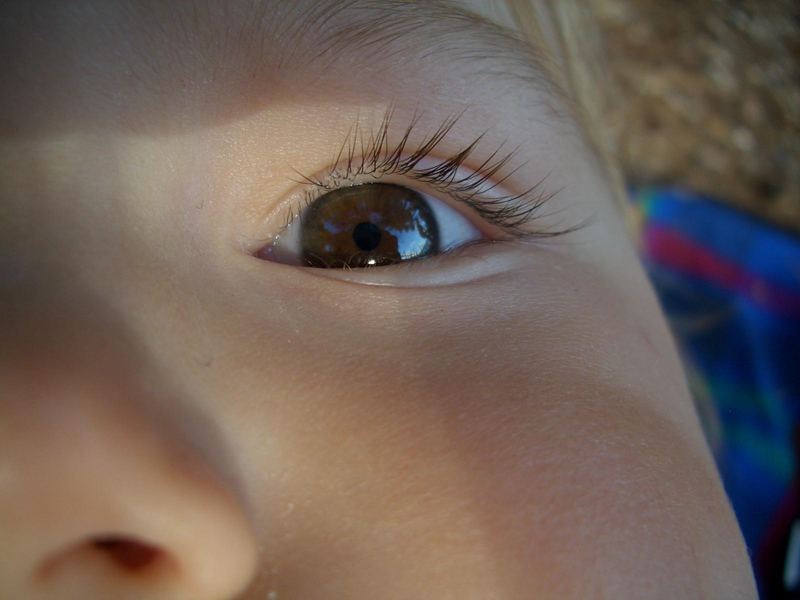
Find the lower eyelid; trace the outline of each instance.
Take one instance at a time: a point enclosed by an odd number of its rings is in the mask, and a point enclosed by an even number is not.
[[[431,288],[469,284],[495,276],[530,267],[530,251],[526,252],[526,245],[508,241],[496,241],[483,239],[428,258],[399,263],[394,265],[377,268],[353,269],[302,269],[302,273],[315,277],[321,277],[345,284],[400,288]]]

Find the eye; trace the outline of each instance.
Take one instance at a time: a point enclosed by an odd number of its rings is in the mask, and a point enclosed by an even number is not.
[[[401,185],[386,183],[367,183],[331,190],[313,201],[269,244],[255,254],[260,258],[276,262],[322,268],[359,268],[383,266],[430,257],[485,237],[465,216],[442,201]]]

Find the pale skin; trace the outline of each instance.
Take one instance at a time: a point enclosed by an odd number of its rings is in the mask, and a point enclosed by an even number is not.
[[[755,598],[754,585],[744,544],[702,433],[663,317],[622,225],[608,182],[557,87],[536,72],[523,45],[503,41],[510,33],[456,4],[363,3],[328,11],[328,3],[267,1],[208,8],[178,2],[170,9],[107,2],[31,9],[8,5],[2,35],[11,47],[2,80],[0,170],[0,598],[93,598],[177,600],[383,598]],[[355,124],[374,129],[392,107],[391,136],[398,137],[416,113],[420,138],[454,114],[464,113],[435,152],[444,160],[485,132],[481,152],[516,146],[519,169],[502,184],[513,192],[544,180],[556,194],[529,228],[587,225],[557,238],[523,242],[508,239],[407,266],[354,270],[313,269],[260,260],[253,254],[280,229],[280,210],[298,189],[297,174],[324,171]],[[368,19],[395,27],[377,41],[352,27]],[[497,230],[464,207],[456,207],[489,237]],[[138,568],[125,563],[126,551],[145,555]],[[419,188],[413,180],[394,175],[393,183]],[[526,63],[531,72],[507,76]]]

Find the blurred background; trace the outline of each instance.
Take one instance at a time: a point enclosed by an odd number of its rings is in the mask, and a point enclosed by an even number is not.
[[[778,0],[665,2],[656,0],[595,0],[615,98],[609,105],[615,149],[631,181],[679,183],[715,196],[784,228],[800,231],[800,1]]]
[[[621,162],[630,194],[629,218],[643,257],[682,352],[699,412],[746,540],[762,599],[800,598],[800,258],[800,3],[796,0],[700,0],[689,2],[646,0],[594,0],[590,4],[607,60],[602,103],[610,153]]]

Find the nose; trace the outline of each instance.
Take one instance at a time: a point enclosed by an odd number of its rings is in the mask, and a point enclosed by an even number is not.
[[[256,543],[234,470],[225,460],[210,428],[186,407],[192,404],[166,389],[165,381],[131,358],[135,354],[120,345],[119,337],[60,328],[51,322],[52,327],[18,327],[0,346],[0,598],[42,600],[88,599],[221,600],[234,598],[248,585],[256,566]]]

